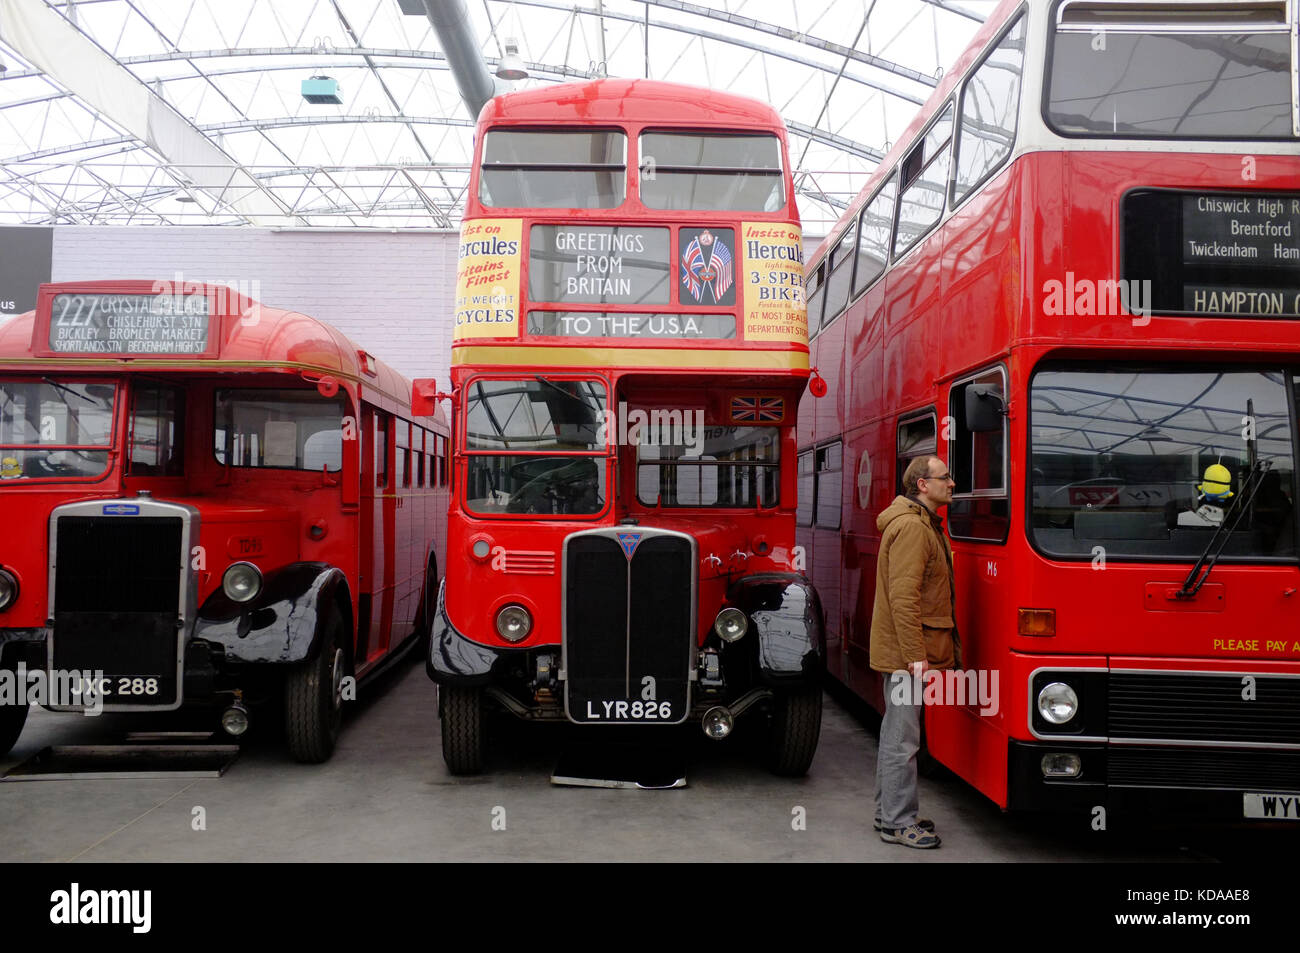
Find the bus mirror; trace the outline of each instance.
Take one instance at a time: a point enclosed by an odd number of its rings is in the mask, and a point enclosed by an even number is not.
[[[411,409],[413,416],[432,417],[437,415],[438,389],[436,379],[415,379],[412,386]]]
[[[318,392],[325,398],[331,398],[338,394],[340,384],[337,380],[328,376],[323,376],[317,383]]]
[[[1002,425],[1002,417],[1005,412],[1005,407],[999,388],[988,384],[969,384],[965,390],[965,428],[971,432],[989,432],[1001,430]]]

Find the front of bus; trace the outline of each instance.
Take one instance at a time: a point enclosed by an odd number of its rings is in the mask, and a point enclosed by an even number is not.
[[[345,441],[344,416],[352,395],[342,372],[346,340],[306,316],[266,308],[224,286],[193,282],[101,281],[41,285],[35,311],[0,328],[0,573],[0,670],[19,690],[0,697],[0,755],[9,750],[23,728],[29,702],[59,711],[171,711],[188,704],[210,707],[231,735],[242,734],[257,703],[274,698],[284,679],[305,683],[333,617],[350,618],[343,568],[356,575],[347,480],[356,510],[357,441]],[[325,751],[316,737],[300,744],[293,727],[305,722],[333,729],[335,712],[328,679],[298,722],[286,714],[290,750],[302,760],[320,760]]]
[[[1012,435],[1012,469],[1025,460],[1025,533],[1031,554],[1019,585],[1012,710],[1022,725],[1011,742],[1009,780],[1012,806],[1087,809],[1133,803],[1162,814],[1178,810],[1244,820],[1300,817],[1300,551],[1297,547],[1296,431],[1300,394],[1300,121],[1296,72],[1296,8],[1289,3],[1058,3],[1043,11],[1047,51],[1041,106],[1047,149],[1036,158],[1037,207],[1063,211],[1040,217],[1027,272],[1028,342],[1012,366]]]
[[[724,737],[745,712],[765,712],[772,721],[771,764],[782,773],[803,774],[817,745],[823,649],[819,606],[794,549],[796,408],[808,378],[801,240],[781,123],[770,107],[710,91],[643,81],[602,81],[497,98],[480,116],[474,176],[461,237],[452,372],[456,453],[447,581],[431,648],[429,674],[440,686],[444,758],[456,774],[479,770],[483,760],[482,714],[485,702],[527,719],[556,719],[586,725],[667,725],[699,720],[712,737]]]

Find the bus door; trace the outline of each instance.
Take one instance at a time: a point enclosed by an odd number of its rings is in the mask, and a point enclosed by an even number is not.
[[[386,649],[393,610],[393,546],[394,502],[392,494],[392,454],[391,417],[379,410],[367,406],[363,412],[363,428],[367,445],[364,451],[369,471],[363,482],[361,498],[361,567],[363,575],[361,599],[365,606],[360,627],[360,643],[357,654],[359,669],[365,660],[380,657]]]

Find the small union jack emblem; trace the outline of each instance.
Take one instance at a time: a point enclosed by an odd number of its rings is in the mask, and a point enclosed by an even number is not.
[[[783,422],[785,417],[785,399],[780,397],[738,396],[731,399],[731,422],[736,423],[769,423],[778,424]]]
[[[631,559],[637,546],[641,540],[643,535],[642,533],[618,533],[617,536],[620,543],[627,558]]]

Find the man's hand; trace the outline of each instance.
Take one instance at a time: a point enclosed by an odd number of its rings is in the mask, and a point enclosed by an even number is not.
[[[922,661],[908,663],[908,669],[912,676],[919,679],[929,668],[928,660],[920,660]]]

